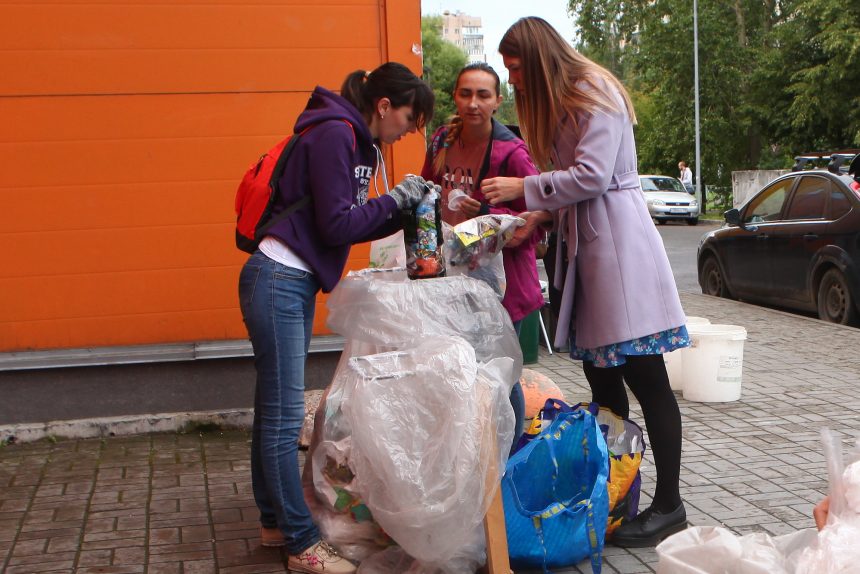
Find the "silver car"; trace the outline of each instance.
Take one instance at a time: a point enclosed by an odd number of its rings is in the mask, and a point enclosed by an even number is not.
[[[649,175],[640,175],[640,183],[651,217],[659,224],[664,224],[670,220],[685,220],[689,226],[698,224],[699,206],[695,197],[689,193],[678,179],[669,176]]]

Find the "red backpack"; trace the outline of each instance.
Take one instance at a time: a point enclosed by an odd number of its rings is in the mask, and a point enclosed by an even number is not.
[[[248,168],[236,192],[235,205],[237,220],[235,235],[236,245],[241,250],[253,254],[261,241],[272,227],[311,202],[311,195],[306,195],[273,217],[272,212],[279,190],[279,181],[284,172],[289,156],[302,135],[314,126],[310,126],[301,132],[287,137],[263,155]],[[353,125],[343,119],[353,130],[353,151],[355,148],[355,137]]]

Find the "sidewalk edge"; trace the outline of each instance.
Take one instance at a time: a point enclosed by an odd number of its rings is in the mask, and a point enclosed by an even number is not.
[[[0,444],[31,442],[43,439],[75,439],[133,435],[157,432],[176,432],[203,425],[213,425],[221,428],[250,429],[253,421],[253,408],[232,410],[161,413],[72,420],[51,421],[43,423],[23,423],[0,426]]]

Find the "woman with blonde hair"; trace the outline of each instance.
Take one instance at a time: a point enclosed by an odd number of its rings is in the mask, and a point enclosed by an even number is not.
[[[572,358],[583,361],[583,369],[592,391],[592,400],[626,418],[630,414],[625,382],[641,405],[656,466],[656,487],[651,506],[615,531],[611,541],[620,546],[650,546],[686,526],[686,515],[679,491],[681,448],[681,418],[661,354],[689,344],[684,315],[663,243],[649,215],[640,188],[633,131],[636,116],[628,93],[612,74],[576,51],[544,19],[529,17],[517,21],[506,33],[498,46],[516,93],[517,111],[526,141],[542,174],[521,178],[499,177],[483,181],[483,194],[491,204],[523,198],[530,212],[523,233],[551,221],[559,236],[555,266],[555,281],[563,296],[555,343],[560,346],[569,341]]]

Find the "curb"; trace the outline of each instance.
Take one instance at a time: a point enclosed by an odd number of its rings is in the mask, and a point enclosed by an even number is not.
[[[78,439],[133,435],[138,434],[184,431],[198,426],[208,425],[233,429],[246,429],[251,427],[253,420],[253,409],[237,409],[239,410],[185,412],[133,415],[87,419],[52,421],[41,423],[24,423],[4,426],[0,426],[0,445],[38,441],[44,439]]]
[[[131,415],[85,419],[54,421],[40,423],[23,423],[0,426],[0,446],[15,443],[23,443],[41,440],[100,438],[154,433],[185,432],[201,427],[213,427],[221,429],[248,430],[252,428],[254,412],[251,408],[217,411],[200,411]],[[308,444],[313,427],[313,418],[323,394],[322,390],[305,391],[305,405],[306,417],[300,441]]]
[[[802,314],[802,312],[772,307],[748,302],[743,300],[724,298],[697,292],[685,292],[678,295],[692,295],[706,298],[717,301],[729,301],[733,303],[748,306],[760,310],[792,318],[805,320],[818,324],[822,324],[840,329],[850,333],[857,333],[860,328],[852,326],[828,322],[814,316]]]

